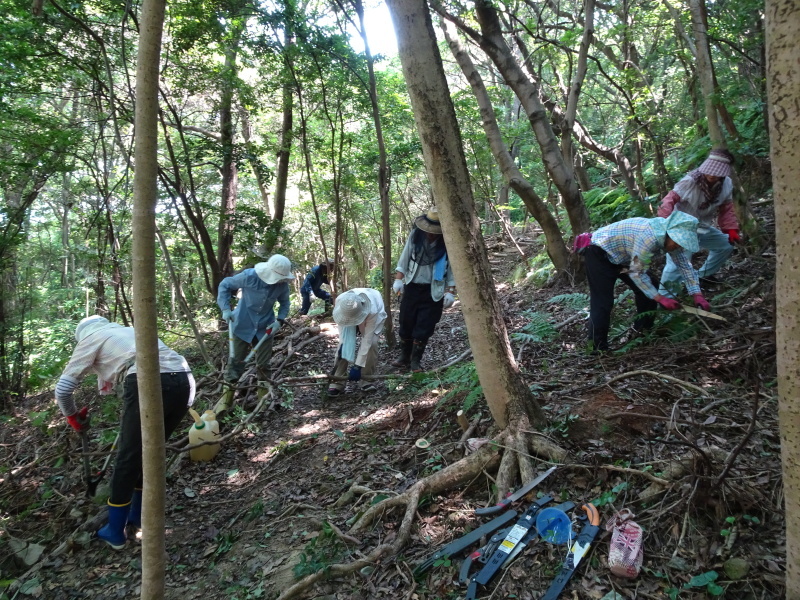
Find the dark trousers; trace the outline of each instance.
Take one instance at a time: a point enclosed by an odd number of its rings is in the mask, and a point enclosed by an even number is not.
[[[143,483],[142,468],[142,447],[141,420],[139,407],[137,374],[131,374],[124,379],[123,412],[117,456],[111,482],[111,490],[110,503],[116,505],[124,505],[130,502],[135,488],[141,488]],[[188,404],[193,398],[195,385],[191,373],[161,373],[161,382],[165,439],[175,430],[188,411]]]
[[[617,279],[621,279],[634,291],[637,313],[641,313],[656,310],[657,302],[646,296],[636,285],[627,273],[621,273],[624,266],[611,263],[606,252],[597,245],[589,245],[583,253],[586,274],[589,286],[590,302],[590,316],[588,324],[588,338],[595,350],[608,350],[608,336],[612,310],[614,302],[614,289]],[[638,318],[633,325],[637,330],[641,331],[652,326],[653,316],[649,315]]]
[[[426,340],[433,335],[436,325],[441,318],[443,310],[443,298],[435,302],[431,296],[431,285],[410,283],[404,286],[400,307],[399,320],[399,335],[401,339],[407,339]]]
[[[303,315],[308,314],[312,303],[311,296],[312,290],[305,288],[301,288],[302,304],[299,314]],[[331,297],[329,293],[319,287],[318,289],[312,291],[316,297],[324,300],[326,304],[331,302]]]

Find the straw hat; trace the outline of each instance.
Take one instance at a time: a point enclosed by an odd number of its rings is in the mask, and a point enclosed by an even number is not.
[[[342,327],[356,326],[361,324],[365,319],[369,313],[371,308],[370,301],[367,295],[362,293],[357,293],[352,290],[342,293],[337,299],[333,311],[333,317],[335,322]]]
[[[415,219],[414,224],[417,228],[428,233],[442,235],[442,230],[438,215],[438,209],[434,206],[428,210],[426,214],[420,216]]]
[[[287,257],[276,253],[265,262],[258,263],[253,267],[258,277],[267,284],[274,284],[284,280],[290,280],[294,279],[294,275],[291,271],[291,263]]]

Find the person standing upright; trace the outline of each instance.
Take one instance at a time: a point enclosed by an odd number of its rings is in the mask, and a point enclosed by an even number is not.
[[[664,198],[657,214],[661,217],[667,218],[676,210],[696,217],[699,222],[697,233],[699,248],[708,250],[708,255],[704,263],[696,272],[701,281],[717,273],[734,251],[734,245],[741,242],[739,223],[734,211],[732,199],[733,185],[730,175],[733,156],[725,149],[716,149],[711,151],[707,159],[695,170],[684,176]],[[669,253],[662,274],[659,293],[673,298],[676,285],[682,278],[680,269]],[[717,219],[718,229],[713,226],[713,219]]]
[[[223,279],[219,286],[217,303],[222,312],[222,318],[228,322],[232,339],[232,350],[224,377],[229,386],[212,410],[218,415],[229,409],[232,403],[236,384],[246,368],[245,359],[251,348],[256,348],[255,359],[258,381],[269,380],[271,373],[270,364],[274,336],[287,318],[290,308],[290,295],[288,282],[294,279],[289,259],[276,253],[267,260],[237,274]],[[240,289],[242,294],[235,308],[231,309],[231,300]],[[278,315],[273,312],[276,301],[279,305]],[[258,395],[262,397],[265,390],[259,386]]]
[[[423,215],[416,218],[397,264],[393,289],[396,294],[402,294],[399,319],[400,357],[391,363],[395,367],[421,371],[421,361],[429,339],[433,334],[444,309],[453,305],[456,291],[454,278],[449,261],[436,206],[432,207]]]

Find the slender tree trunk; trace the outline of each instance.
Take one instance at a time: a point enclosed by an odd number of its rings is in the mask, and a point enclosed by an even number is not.
[[[392,260],[391,226],[390,219],[391,209],[389,196],[390,186],[390,171],[387,162],[387,156],[381,121],[377,87],[374,69],[374,60],[369,45],[364,20],[364,9],[361,0],[353,0],[359,22],[359,29],[365,49],[369,80],[369,91],[379,154],[378,185],[381,204],[381,214],[383,253],[382,269],[383,273],[383,300],[386,307],[391,306],[394,271]],[[393,348],[396,341],[393,329],[393,319],[386,319],[384,327],[384,333],[389,349]]]
[[[286,6],[287,14],[284,25],[284,46],[283,55],[286,66],[283,73],[284,81],[282,93],[282,110],[283,116],[280,137],[280,146],[277,157],[275,195],[274,200],[274,220],[282,223],[284,216],[289,167],[293,137],[293,103],[294,97],[293,86],[290,80],[292,76],[292,54],[294,50],[294,41],[292,24],[291,20],[293,15],[292,4],[293,0],[286,0]]]
[[[715,98],[714,81],[711,58],[703,12],[702,4],[705,0],[689,0],[692,23],[696,45],[696,59],[697,71],[700,81],[706,113],[708,131],[713,148],[727,148],[724,135],[720,127]]]
[[[157,121],[158,117],[158,82],[161,42],[165,8],[165,0],[144,0],[140,20],[140,35],[137,62],[135,119],[135,158],[132,261],[133,269],[137,374],[142,430],[144,487],[143,492],[142,520],[143,530],[141,599],[158,600],[165,596],[165,448],[163,412],[158,351],[155,255],[155,212],[157,197],[158,157]]]
[[[517,167],[503,140],[495,115],[492,103],[481,77],[468,54],[461,46],[451,24],[444,22],[442,24],[450,49],[466,78],[472,87],[480,112],[483,126],[489,145],[505,181],[518,194],[541,227],[545,237],[545,248],[555,268],[561,273],[570,272],[570,255],[562,236],[558,223],[542,200],[536,193],[533,187]]]
[[[797,175],[797,167],[800,155],[800,46],[797,42],[797,34],[800,29],[800,4],[795,0],[766,0],[767,70],[772,170],[774,191],[777,244],[776,279],[776,337],[778,372],[779,414],[786,523],[786,600],[800,600],[800,304],[796,301],[800,295],[800,250],[797,233],[800,228],[800,214],[797,209],[800,185]]]
[[[214,286],[213,293],[216,295],[220,281],[233,274],[233,257],[232,248],[234,236],[236,207],[238,191],[238,169],[235,155],[233,117],[233,104],[236,70],[236,59],[242,24],[235,21],[231,43],[225,50],[225,62],[223,67],[220,116],[220,129],[222,153],[222,195],[218,234],[217,255],[219,270],[214,276]]]
[[[399,52],[434,198],[441,217],[444,235],[457,284],[477,372],[492,415],[499,427],[506,428],[509,413],[515,415],[522,406],[534,422],[542,422],[542,412],[521,377],[513,356],[497,296],[477,215],[459,128],[449,91],[431,20],[425,0],[388,0],[397,37]]]
[[[271,218],[272,212],[269,199],[269,192],[267,188],[267,183],[255,153],[255,149],[251,141],[252,135],[252,128],[248,109],[244,106],[239,106],[239,112],[243,137],[248,156],[248,159],[262,199],[262,206],[266,215]]]

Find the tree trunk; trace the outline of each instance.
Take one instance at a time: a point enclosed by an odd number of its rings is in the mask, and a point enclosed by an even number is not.
[[[369,82],[369,90],[379,155],[378,185],[381,204],[381,216],[383,251],[382,269],[383,273],[383,298],[385,307],[391,307],[391,302],[393,291],[394,271],[392,261],[391,225],[390,220],[391,208],[389,200],[390,176],[380,114],[377,86],[374,69],[374,60],[368,42],[364,21],[364,10],[361,0],[353,0],[360,26],[359,30],[364,44],[368,70]],[[384,333],[389,349],[393,348],[396,341],[393,329],[393,319],[386,319],[384,327]]]
[[[786,578],[785,587],[787,600],[797,600],[800,596],[800,349],[800,305],[796,302],[800,294],[800,249],[797,238],[800,221],[797,205],[800,187],[796,172],[800,154],[800,46],[797,42],[797,33],[800,28],[800,5],[794,0],[766,0],[767,73],[769,104],[771,152],[777,245],[776,276],[776,325],[779,403],[779,420],[783,469],[783,481],[786,523]]]
[[[503,140],[495,115],[492,103],[481,77],[467,52],[462,47],[448,22],[441,23],[450,48],[453,55],[471,86],[479,107],[483,126],[489,145],[505,181],[521,198],[530,212],[543,230],[546,250],[555,268],[561,273],[570,271],[570,254],[563,239],[558,223],[542,200],[536,193],[533,187],[517,167]]]
[[[498,426],[507,427],[509,413],[515,414],[520,406],[537,422],[543,421],[541,410],[521,377],[512,354],[502,313],[497,296],[477,215],[459,128],[443,68],[430,16],[425,0],[388,0],[388,4],[397,36],[399,53],[423,150],[426,168],[443,226],[444,237],[457,283],[477,372],[492,415]]]
[[[720,125],[714,98],[715,94],[712,64],[705,23],[703,17],[703,9],[701,5],[705,0],[690,0],[689,2],[696,45],[696,66],[704,101],[708,131],[712,147],[717,148],[727,148],[725,138]]]
[[[275,195],[274,202],[274,220],[279,223],[283,221],[284,216],[290,157],[293,139],[293,84],[289,81],[292,76],[291,57],[294,45],[293,30],[291,20],[293,14],[291,10],[292,2],[286,2],[287,15],[284,24],[284,43],[283,57],[287,64],[283,74],[284,80],[282,95],[282,110],[283,116],[280,137],[280,146],[277,157]]]
[[[237,163],[234,151],[233,102],[235,84],[236,66],[236,58],[240,33],[242,25],[235,22],[234,27],[239,29],[232,34],[232,40],[225,50],[225,61],[223,69],[221,87],[220,127],[222,154],[222,193],[217,246],[218,272],[214,273],[214,286],[213,293],[216,294],[221,280],[233,274],[233,261],[232,246],[234,237],[236,204],[238,191],[238,174]]]
[[[163,598],[165,589],[165,448],[163,411],[159,372],[155,276],[155,212],[157,197],[158,157],[157,121],[158,117],[158,81],[161,43],[165,8],[165,0],[144,0],[142,7],[136,81],[134,206],[132,222],[133,238],[132,258],[133,274],[137,373],[142,430],[144,484],[142,510],[143,531],[141,599],[151,600]]]

